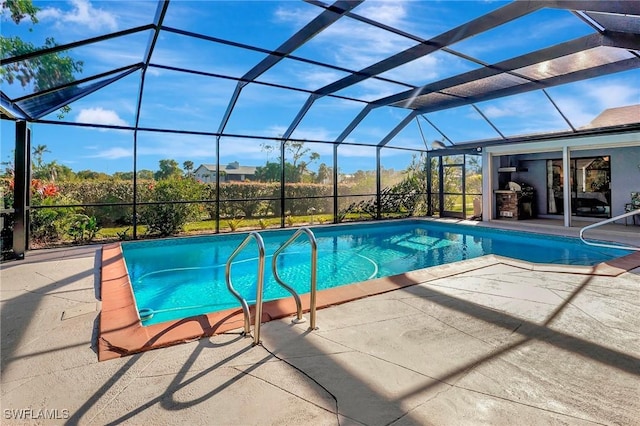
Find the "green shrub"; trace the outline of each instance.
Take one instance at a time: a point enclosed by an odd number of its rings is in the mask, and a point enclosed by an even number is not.
[[[132,236],[131,236],[127,233],[130,231],[130,227],[127,227],[127,228],[120,232],[116,232],[117,235],[119,240],[122,241],[126,241],[131,240]]]
[[[140,223],[147,225],[149,234],[158,234],[161,236],[166,236],[175,234],[182,230],[187,221],[199,219],[198,214],[199,210],[197,205],[193,203],[177,203],[174,201],[185,200],[197,200],[201,195],[201,185],[190,179],[166,179],[158,182],[153,188],[153,192],[152,196],[157,203],[145,205],[139,207],[140,217]]]
[[[54,207],[58,204],[72,204],[73,200],[63,196],[48,197],[38,201],[38,206],[52,206],[47,207],[32,209],[30,219],[30,236],[32,241],[38,244],[45,244],[60,241],[67,232],[71,218],[81,209],[78,207]]]
[[[227,222],[231,231],[236,231],[244,219],[243,217],[239,217],[228,220]]]
[[[45,244],[61,240],[67,231],[71,217],[78,212],[81,211],[81,207],[55,207],[57,206],[79,204],[76,200],[66,194],[63,194],[58,186],[52,182],[44,182],[34,178],[31,183],[31,192],[32,194],[31,205],[42,208],[32,208],[30,218],[30,234],[32,242],[40,244]]]
[[[223,217],[233,217],[241,215],[247,217],[265,216],[274,214],[276,202],[269,200],[262,200],[260,199],[278,197],[280,189],[279,183],[243,182],[227,182],[220,184],[220,200],[225,200],[220,203],[220,215]],[[212,203],[211,208],[216,208]],[[215,194],[215,185],[214,190],[213,194]],[[214,217],[214,213],[211,217]]]
[[[108,180],[87,180],[62,182],[58,184],[61,192],[83,204],[133,203],[133,184],[132,180],[110,179]],[[118,205],[116,206],[86,206],[83,212],[89,216],[94,216],[99,224],[103,226],[122,225],[132,225],[133,208],[129,206]],[[142,202],[150,201],[155,181],[151,180],[137,180],[137,199]]]
[[[311,208],[314,208],[317,213],[332,211],[333,202],[331,197],[333,192],[333,187],[330,185],[297,183],[295,184],[287,184],[285,190],[286,197],[295,198],[286,200],[287,209],[293,215],[306,215]]]
[[[99,229],[96,218],[92,216],[92,218],[84,214],[76,214],[70,217],[67,232],[68,235],[72,237],[74,242],[79,243],[87,243],[92,241],[96,236]]]

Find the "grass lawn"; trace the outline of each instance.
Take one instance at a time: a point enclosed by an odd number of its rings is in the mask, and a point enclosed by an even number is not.
[[[269,217],[271,218],[252,219],[221,219],[220,224],[220,232],[228,232],[240,229],[263,229],[280,227],[280,217]],[[133,234],[133,226],[121,226],[119,227],[109,227],[101,228],[97,235],[98,239],[116,239],[123,240],[130,239]],[[285,225],[292,226],[303,224],[317,224],[330,223],[334,220],[332,215],[306,215],[306,216],[285,217]],[[200,221],[189,222],[183,227],[183,232],[187,234],[193,233],[210,232],[214,232],[216,228],[216,220],[202,220]],[[147,232],[147,228],[144,224],[137,227],[137,235],[144,236]],[[355,214],[352,219],[359,218]]]

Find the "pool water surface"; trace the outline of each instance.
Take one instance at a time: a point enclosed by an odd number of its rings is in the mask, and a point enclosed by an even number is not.
[[[628,251],[587,246],[578,239],[454,224],[445,224],[428,221],[411,221],[321,226],[313,229],[318,244],[317,281],[320,290],[473,258],[489,254],[495,254],[537,263],[592,265],[617,257],[627,255]],[[122,243],[122,249],[138,310],[153,313],[147,318],[143,317],[143,326],[241,306],[226,288],[225,267],[227,259],[247,235],[241,233]],[[308,293],[310,289],[310,243],[303,234],[278,257],[278,272],[280,277],[300,293]],[[231,271],[234,287],[250,304],[255,301],[258,263],[256,242],[252,241],[235,259]],[[296,230],[260,231],[265,244],[264,301],[291,296],[275,280],[271,271],[272,255]]]

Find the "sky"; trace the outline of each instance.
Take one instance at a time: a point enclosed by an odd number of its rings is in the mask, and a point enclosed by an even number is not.
[[[289,1],[194,1],[172,0],[163,25],[270,50],[277,48],[323,10],[308,3]],[[150,67],[144,81],[140,127],[217,132],[237,83],[232,80],[181,73],[158,67]],[[2,16],[2,35],[16,36],[41,46],[48,36],[63,44],[151,23],[157,7],[156,1],[117,1],[64,0],[51,2],[33,2],[40,8],[37,25],[25,20],[19,26]],[[546,9],[450,46],[456,51],[492,63],[593,33],[590,27],[567,11]],[[54,160],[77,171],[87,169],[109,173],[133,170],[133,132],[40,124],[32,125],[33,145],[47,145],[44,161]],[[413,40],[343,17],[294,52],[294,56],[328,63],[349,70],[359,70],[416,44]],[[499,1],[364,1],[353,12],[428,39],[506,4]],[[276,138],[285,132],[306,100],[309,94],[256,84],[244,86],[224,133]],[[266,57],[262,53],[162,31],[150,63],[240,77]],[[606,108],[640,103],[640,79],[638,69],[547,89],[548,93],[576,128],[587,124]],[[406,85],[369,79],[335,93],[345,98],[318,98],[292,135],[295,139],[334,141],[363,107],[363,103],[407,90]],[[471,105],[427,114],[411,122],[388,146],[424,149],[444,135],[454,143],[497,138],[498,134]],[[570,129],[541,90],[495,100],[475,105],[506,136]],[[72,111],[61,121],[126,126],[134,126],[141,72],[136,72],[70,105]],[[179,162],[215,164],[215,137],[154,132],[138,132],[137,169],[157,170],[160,159],[171,158]],[[338,167],[345,173],[375,169],[375,147],[410,111],[398,108],[382,107],[374,110],[345,140],[352,144],[339,147]],[[84,63],[79,79],[142,61],[151,31],[146,31],[73,49],[67,54]],[[385,73],[380,77],[419,86],[478,68],[475,64],[440,50]],[[314,90],[346,76],[347,72],[285,58],[259,77],[257,81]],[[267,147],[276,145],[275,141],[225,137],[221,139],[220,163],[237,161],[244,165],[260,166],[280,155]],[[411,161],[411,152],[386,148],[382,152],[382,167],[402,169]],[[2,120],[1,161],[8,161],[13,153],[14,123]],[[332,165],[331,145],[307,143],[307,147],[321,156],[312,169],[322,162]],[[2,90],[13,98],[31,93],[34,88],[2,83]],[[54,112],[45,118],[60,121]]]

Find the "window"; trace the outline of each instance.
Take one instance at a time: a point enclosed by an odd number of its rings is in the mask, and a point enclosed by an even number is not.
[[[599,156],[601,157],[576,158],[570,160],[571,204],[572,214],[577,216],[594,217],[611,217],[611,194],[610,185],[611,169],[609,156]],[[563,194],[564,174],[563,176],[562,160],[547,160],[548,214],[563,214],[564,207]]]

